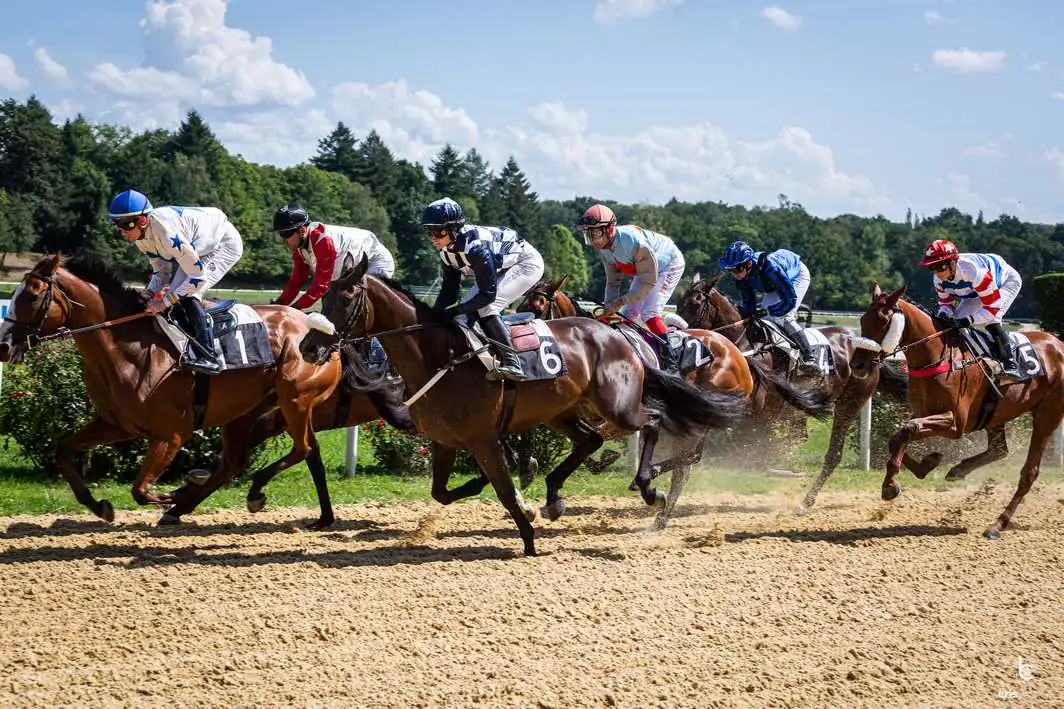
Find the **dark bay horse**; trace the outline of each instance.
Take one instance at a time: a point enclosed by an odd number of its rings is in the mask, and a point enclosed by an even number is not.
[[[548,506],[558,504],[563,480],[603,442],[595,432],[578,426],[588,409],[622,430],[632,432],[660,425],[675,431],[728,426],[741,418],[746,407],[740,396],[701,392],[681,378],[643,367],[622,334],[597,321],[573,317],[548,323],[568,372],[555,379],[510,384],[514,398],[512,408],[506,406],[506,383],[486,381],[484,366],[466,356],[470,350],[455,325],[440,322],[434,311],[392,281],[368,275],[366,258],[354,269],[344,271],[323,299],[322,313],[331,325],[330,332],[312,331],[300,345],[306,359],[312,363],[325,362],[331,351],[345,343],[376,334],[410,391],[420,391],[434,378],[434,384],[409,409],[416,423],[432,441],[432,497],[444,505],[481,491],[488,480],[520,531],[525,555],[535,555],[533,511],[524,503],[509,474],[502,438],[509,432],[520,433],[544,422],[573,440],[573,451],[547,478]],[[457,450],[469,450],[481,468],[483,475],[452,490],[447,487]],[[640,490],[647,504],[657,504],[657,496],[647,487]]]
[[[302,312],[281,306],[261,306],[256,308],[266,325],[275,366],[228,370],[212,377],[200,428],[222,426],[222,461],[204,485],[182,487],[181,494],[155,493],[152,487],[196,427],[194,408],[194,373],[177,369],[177,354],[151,317],[141,317],[113,327],[95,327],[112,320],[145,313],[137,292],[124,286],[112,271],[95,258],[74,257],[62,268],[60,255],[43,257],[25,276],[12,297],[7,318],[0,328],[0,362],[19,363],[33,342],[65,328],[76,332],[72,336],[83,358],[86,388],[97,417],[59,443],[55,463],[79,501],[103,520],[114,521],[114,506],[106,499],[96,500],[87,486],[73,455],[94,446],[145,437],[150,445],[133,485],[132,495],[139,504],[173,505],[163,518],[171,524],[247,465],[251,449],[248,436],[254,423],[274,407],[279,407],[292,440],[292,450],[277,463],[286,467],[307,460],[322,507],[317,527],[332,522],[324,467],[310,421],[313,408],[332,394],[341,378],[338,357],[317,366],[304,362],[297,347],[307,330]]]
[[[802,515],[812,507],[821,488],[842,459],[845,438],[861,409],[879,387],[896,399],[904,401],[908,379],[884,361],[865,377],[854,377],[850,363],[855,350],[854,339],[850,331],[842,327],[817,327],[831,346],[837,371],[832,377],[808,377],[809,386],[826,392],[828,401],[835,405],[829,445],[820,474],[795,512]],[[692,326],[720,332],[744,349],[752,347],[743,320],[735,306],[715,287],[720,279],[720,275],[708,280],[697,280],[682,297],[677,306],[677,314]],[[784,401],[771,389],[766,388],[752,402],[752,418],[771,421],[794,416],[794,409],[783,405]],[[753,356],[769,366],[773,367],[773,356],[769,350]]]
[[[872,349],[860,349],[852,361],[856,377],[870,376],[885,356],[902,349],[909,364],[908,404],[913,415],[890,439],[887,469],[882,488],[883,500],[895,499],[902,491],[895,478],[904,463],[921,480],[936,466],[942,457],[934,453],[917,462],[905,452],[909,442],[935,436],[956,439],[983,426],[987,432],[988,450],[960,462],[947,473],[946,480],[963,479],[971,470],[1007,456],[1004,424],[1025,413],[1032,413],[1033,425],[1028,451],[1016,492],[997,520],[983,534],[996,539],[1008,526],[1020,502],[1036,480],[1045,448],[1064,417],[1064,343],[1047,332],[1024,333],[1044,367],[1044,373],[1022,382],[994,385],[985,364],[962,345],[954,345],[951,331],[938,332],[931,315],[917,305],[902,299],[905,286],[890,294],[874,284],[871,304],[861,319],[861,335],[871,341]],[[1001,394],[987,420],[984,401]],[[894,337],[887,336],[894,324]]]
[[[798,388],[771,370],[769,366],[759,360],[745,357],[735,343],[721,334],[702,329],[686,329],[687,333],[701,340],[713,357],[705,366],[689,372],[686,376],[689,381],[700,389],[732,393],[743,396],[749,401],[761,390],[766,388],[774,391],[775,395],[804,414],[820,418],[827,416],[826,396],[822,391]],[[564,317],[595,317],[578,305],[562,288],[567,278],[563,277],[552,281],[545,279],[532,288],[518,308],[518,312],[530,312],[545,320]],[[652,467],[655,475],[672,470],[673,474],[667,499],[655,522],[655,526],[660,529],[664,527],[690,474],[691,462],[696,462],[699,456],[696,450],[694,454],[683,453],[674,459]],[[637,340],[638,353],[644,362],[656,361],[648,343]],[[600,430],[605,439],[614,437]],[[521,442],[522,446],[530,445],[527,439]]]

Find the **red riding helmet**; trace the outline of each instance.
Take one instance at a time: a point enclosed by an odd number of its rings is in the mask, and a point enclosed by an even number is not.
[[[959,258],[959,251],[955,244],[947,240],[935,240],[925,249],[924,258],[916,264],[923,267],[947,260],[955,260]]]
[[[588,233],[590,229],[605,228],[608,237],[607,248],[611,247],[615,231],[616,216],[612,209],[602,204],[595,204],[585,211],[574,227],[578,230],[583,231],[584,240],[586,245],[593,245]]]

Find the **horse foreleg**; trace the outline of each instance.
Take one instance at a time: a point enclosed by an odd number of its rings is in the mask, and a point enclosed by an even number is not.
[[[221,454],[209,478],[201,485],[188,485],[173,493],[173,505],[160,519],[160,524],[178,524],[182,516],[191,512],[208,497],[246,468],[258,434],[258,425],[249,429],[248,422],[251,416],[247,416],[222,426],[221,435]]]
[[[498,440],[492,441],[478,441],[470,444],[468,450],[474,456],[485,475],[490,481],[500,501],[507,510],[518,527],[526,556],[537,556],[534,541],[534,529],[530,523],[529,508],[514,485],[509,473],[503,448]]]
[[[807,514],[810,508],[814,505],[820,490],[842,460],[845,441],[850,428],[867,399],[857,402],[844,401],[840,398],[835,405],[828,450],[825,455],[821,472],[795,510],[795,515],[802,515]]]
[[[882,486],[881,497],[885,500],[895,499],[901,492],[901,488],[896,481],[896,477],[905,459],[907,445],[912,441],[934,436],[943,436],[956,429],[955,414],[951,411],[920,418],[910,419],[889,439],[889,449],[890,457],[887,463],[887,470]]]
[[[987,428],[987,449],[979,454],[964,459],[951,468],[945,476],[946,481],[962,480],[974,469],[1005,458],[1008,453],[1008,448],[1004,425]]]
[[[432,484],[431,497],[441,504],[447,505],[464,498],[479,494],[488,483],[488,478],[481,472],[480,476],[469,480],[453,490],[447,488],[450,476],[453,471],[454,461],[457,450],[438,443],[433,442],[432,463]]]
[[[629,489],[633,486],[639,490],[644,501],[648,506],[661,505],[665,503],[665,495],[652,486],[651,465],[655,448],[659,439],[660,433],[657,424],[643,427],[641,434],[643,445],[638,468],[636,475]]]
[[[1058,397],[1051,400],[1045,400],[1035,408],[1033,418],[1033,427],[1027,456],[1021,471],[1020,477],[1016,491],[1005,509],[994,523],[984,532],[984,536],[991,539],[999,538],[1001,532],[1007,528],[1019,504],[1033,485],[1040,472],[1040,465],[1048,443],[1064,417],[1064,403]]]
[[[653,531],[660,531],[665,529],[686,484],[690,476],[692,465],[683,465],[673,469],[670,485],[670,489],[662,508],[658,513],[650,528]]]
[[[163,505],[170,504],[173,498],[170,493],[158,494],[151,492],[151,488],[177,455],[185,438],[175,433],[170,439],[152,439],[132,487],[132,496],[137,503],[142,505],[149,504]]]
[[[565,501],[560,496],[560,491],[568,477],[590,456],[594,454],[603,444],[603,439],[595,429],[579,419],[555,420],[549,424],[552,429],[568,437],[572,444],[571,451],[564,460],[549,473],[546,479],[547,495],[547,503],[541,510],[542,515],[553,522],[565,512]]]
[[[118,426],[101,418],[97,417],[74,433],[67,436],[59,441],[56,454],[56,464],[78,501],[99,517],[109,522],[114,521],[114,509],[112,503],[106,499],[96,500],[86,485],[80,470],[74,459],[75,452],[92,448],[99,445],[113,443],[134,438],[130,433]]]

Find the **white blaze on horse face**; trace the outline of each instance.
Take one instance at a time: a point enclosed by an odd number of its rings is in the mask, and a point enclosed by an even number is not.
[[[899,312],[894,312],[888,330],[882,341],[882,351],[889,353],[893,353],[899,345],[904,330],[905,322],[905,317],[903,313]]]
[[[327,335],[331,336],[336,334],[336,329],[333,323],[320,312],[313,312],[305,315],[305,322],[310,329],[319,331]]]

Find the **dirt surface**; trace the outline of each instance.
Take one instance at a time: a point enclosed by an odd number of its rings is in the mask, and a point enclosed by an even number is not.
[[[174,702],[187,706],[592,707],[845,706],[1064,706],[1064,488],[1038,486],[1020,510],[1016,527],[994,543],[980,536],[1011,494],[1011,485],[940,492],[907,491],[895,503],[880,503],[873,493],[824,494],[810,517],[790,517],[790,498],[716,494],[688,500],[668,532],[644,533],[650,518],[635,498],[570,499],[570,514],[555,523],[536,522],[540,558],[522,558],[515,528],[497,504],[345,506],[336,529],[319,534],[299,530],[311,512],[284,508],[253,517],[242,510],[196,515],[185,528],[155,528],[156,513],[120,511],[117,527],[86,518],[25,517],[0,520],[0,707],[135,706]]]

